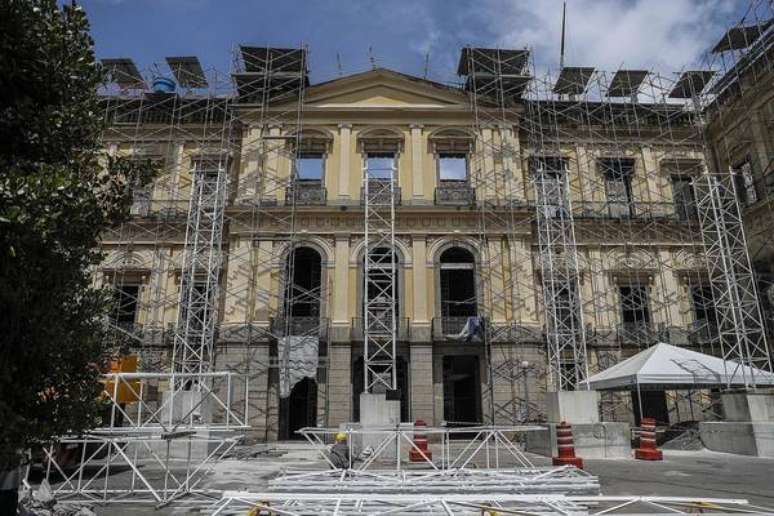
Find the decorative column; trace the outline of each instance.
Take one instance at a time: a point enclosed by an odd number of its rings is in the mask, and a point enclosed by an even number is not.
[[[269,240],[261,240],[254,244],[256,256],[255,263],[257,264],[256,279],[256,288],[255,305],[253,319],[256,325],[269,327],[270,300],[272,299],[272,267],[274,266],[272,257],[273,247],[273,241]]]
[[[521,201],[525,200],[524,176],[521,169],[520,148],[520,144],[518,138],[514,138],[512,126],[508,125],[502,125],[499,127],[502,146],[502,159],[505,177],[506,187],[506,195],[511,198]]]
[[[421,204],[426,202],[423,183],[424,177],[422,162],[422,130],[424,126],[420,124],[410,124],[411,138],[411,160],[412,166],[411,170],[412,180],[412,189],[413,193],[412,198],[415,204]]]
[[[281,124],[274,124],[269,127],[269,135],[271,139],[265,152],[267,155],[264,161],[264,167],[261,173],[262,184],[262,199],[271,203],[276,203],[280,197],[278,190],[282,185],[280,170],[280,152],[279,143],[271,143],[274,142],[279,142],[279,137],[281,134]]]
[[[340,135],[339,155],[338,188],[337,196],[339,201],[344,201],[349,200],[351,196],[349,188],[350,174],[351,131],[352,124],[343,123],[338,125]]]
[[[352,385],[350,329],[349,292],[349,256],[350,248],[348,235],[337,235],[335,243],[334,275],[331,312],[332,322],[332,332],[328,360],[328,380],[327,384],[330,410],[328,425],[335,426],[351,420]]]

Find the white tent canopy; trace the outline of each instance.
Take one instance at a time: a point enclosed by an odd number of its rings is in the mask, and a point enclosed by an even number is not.
[[[686,389],[731,386],[745,387],[745,378],[749,385],[754,374],[755,386],[774,386],[774,374],[716,357],[663,343],[659,343],[589,378],[580,384],[579,388],[589,388],[593,390],[627,390]]]

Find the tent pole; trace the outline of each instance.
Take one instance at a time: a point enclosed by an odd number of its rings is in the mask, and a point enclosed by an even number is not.
[[[636,386],[637,384],[637,394],[639,410],[640,420],[640,424],[641,426],[641,421],[644,416],[642,406],[641,391],[639,382],[637,381]]]

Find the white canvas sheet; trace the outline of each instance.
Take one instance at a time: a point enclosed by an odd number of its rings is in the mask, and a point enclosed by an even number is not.
[[[287,398],[291,393],[293,387],[305,377],[316,379],[318,364],[319,338],[311,336],[290,336],[279,339],[278,344],[279,372],[279,389],[281,398]]]

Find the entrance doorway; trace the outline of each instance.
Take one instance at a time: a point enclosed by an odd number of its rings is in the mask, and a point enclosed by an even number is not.
[[[284,440],[291,439],[303,439],[303,437],[295,432],[303,427],[312,427],[317,425],[317,383],[313,380],[309,378],[304,378],[294,386],[289,397],[285,399],[280,400],[281,407],[280,408],[280,439]]]
[[[480,380],[479,357],[474,355],[443,356],[444,419],[448,426],[455,427],[473,426],[481,423],[481,393]]]
[[[401,422],[409,422],[409,407],[410,403],[409,394],[408,362],[401,356],[396,356],[396,368],[397,386],[400,398],[400,402]],[[364,381],[364,361],[362,356],[356,359],[352,367],[352,383],[353,389],[352,393],[353,413],[353,421],[360,421],[360,395],[363,391]]]
[[[640,426],[642,416],[645,417],[655,418],[658,425],[669,425],[669,415],[665,392],[662,390],[648,391],[650,390],[641,391],[642,415],[640,412],[640,407],[637,390],[632,392],[632,400],[635,418],[635,426]]]

